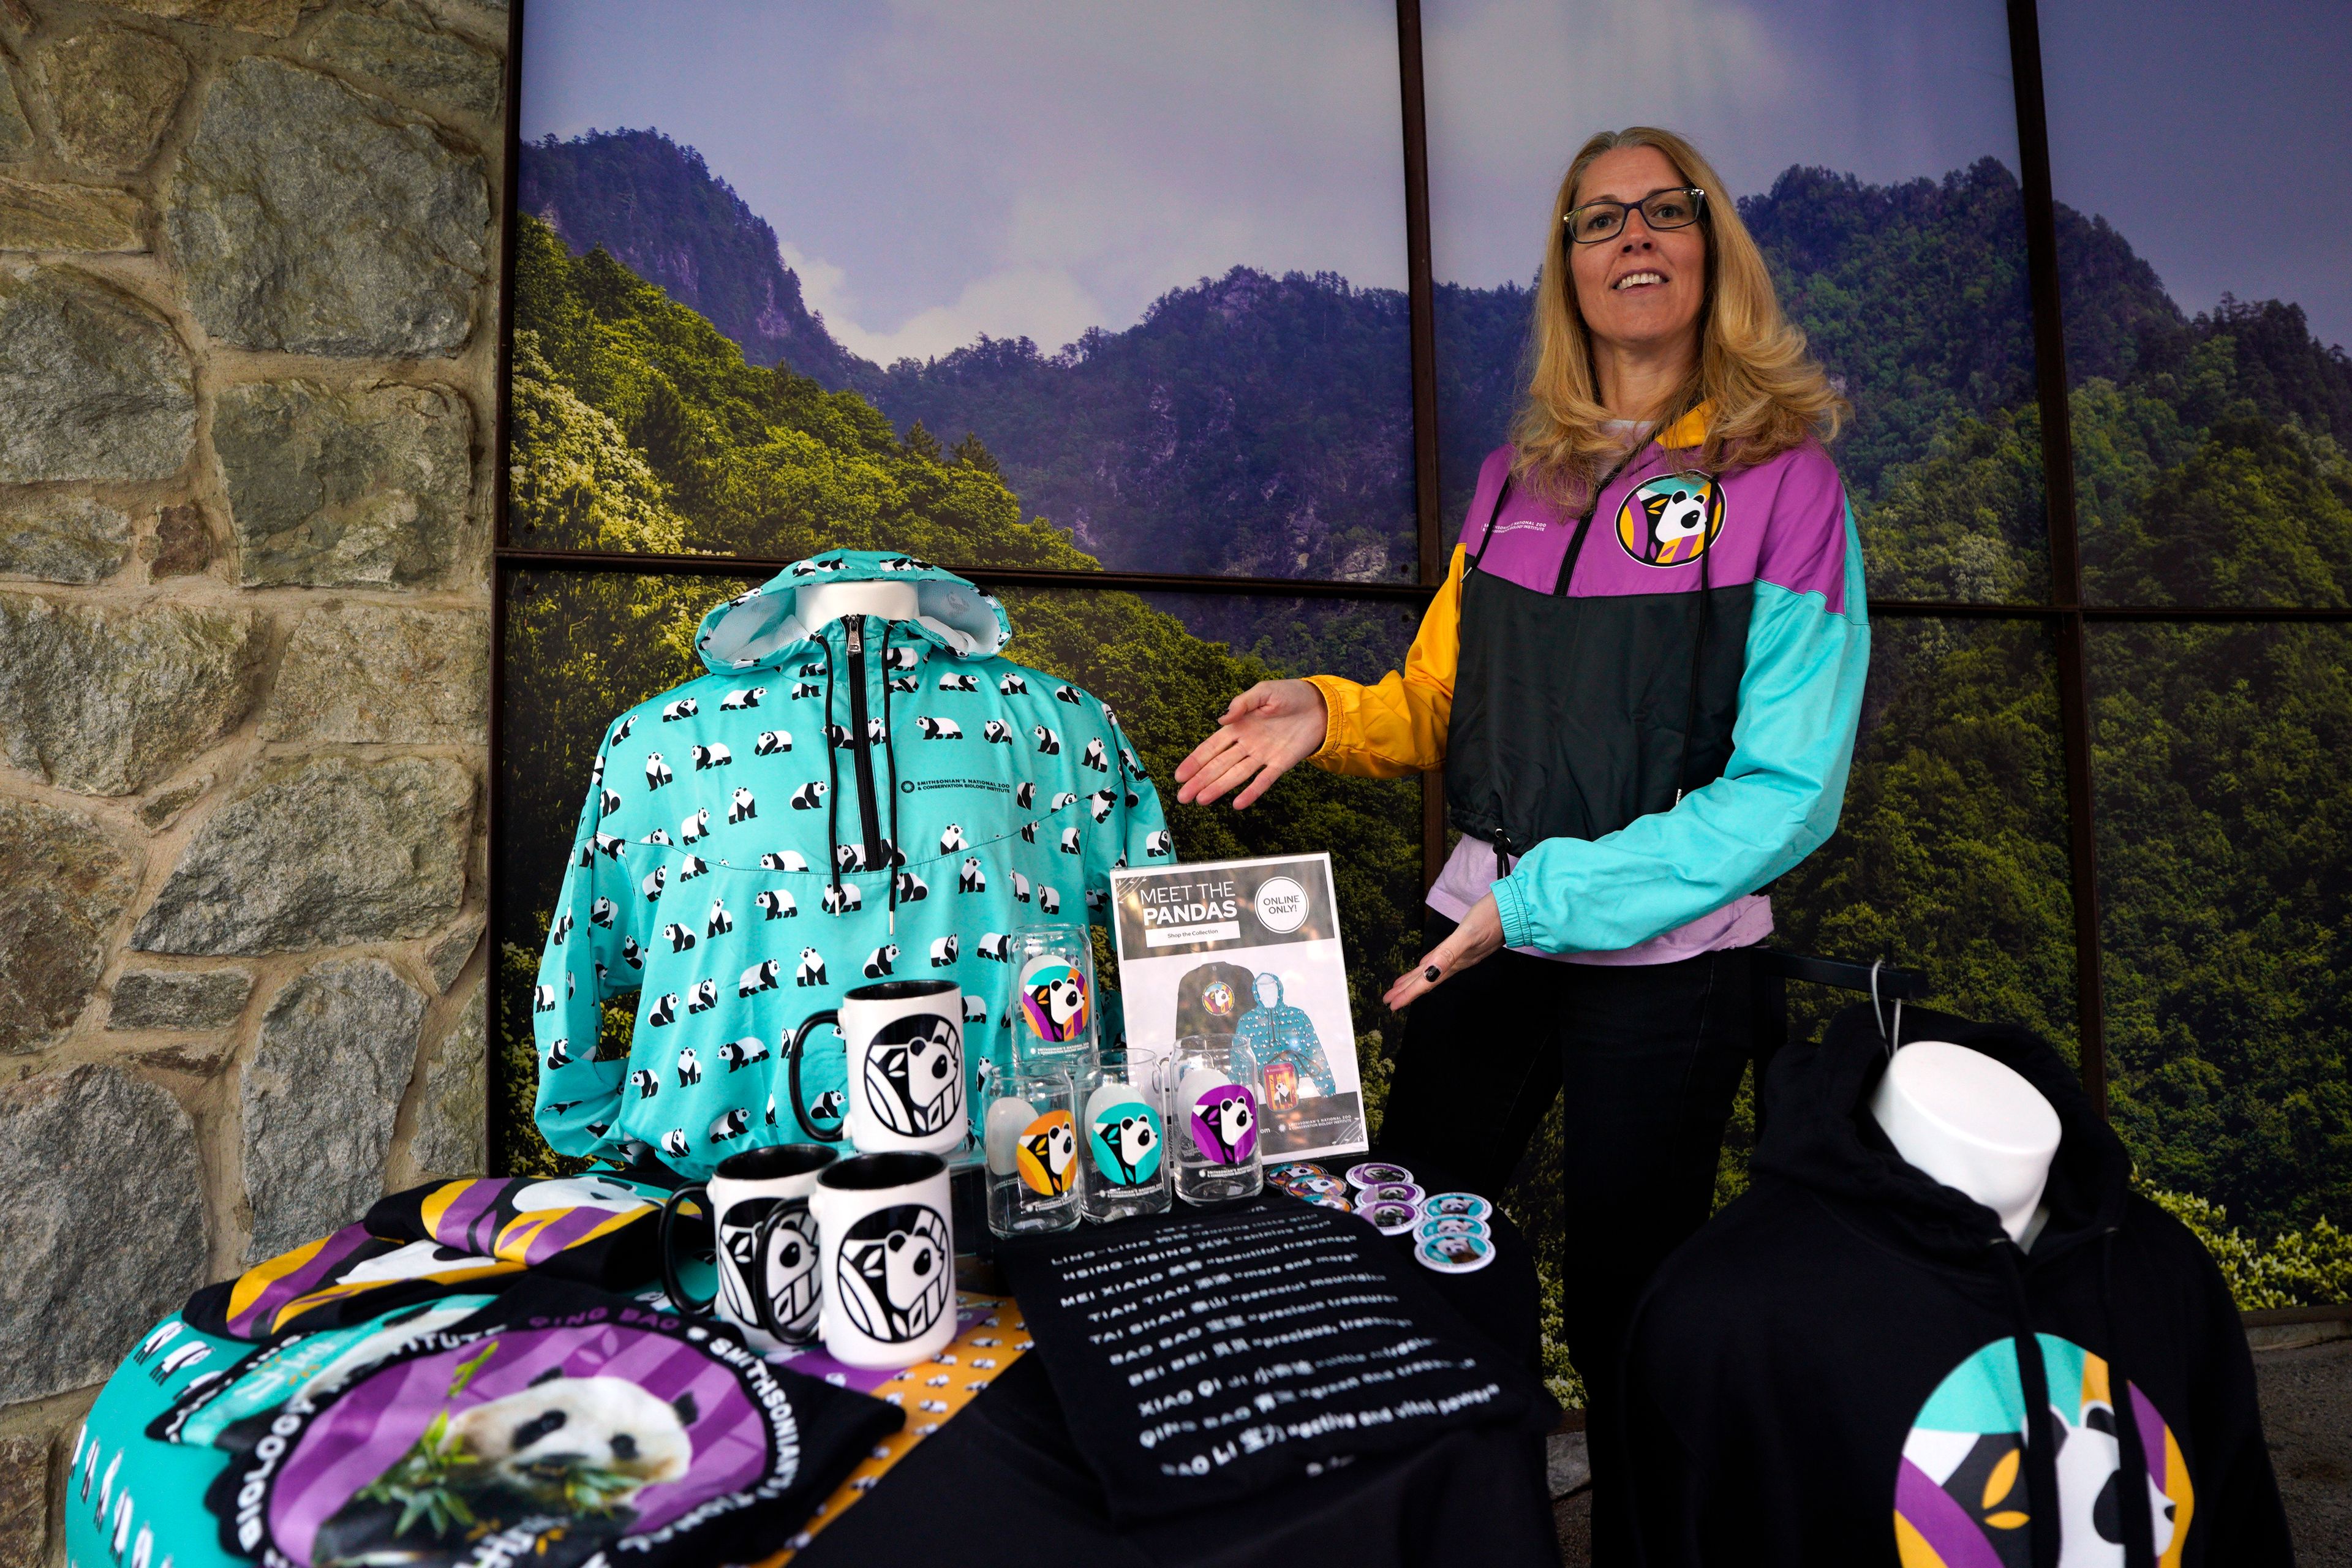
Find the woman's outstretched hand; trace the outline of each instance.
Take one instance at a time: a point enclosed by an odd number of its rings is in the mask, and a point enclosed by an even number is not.
[[[1285,772],[1322,747],[1328,731],[1323,695],[1307,680],[1287,679],[1261,682],[1234,698],[1214,731],[1177,766],[1178,802],[1207,804],[1239,787],[1232,805],[1238,811],[1255,802]]]
[[[1467,911],[1453,934],[1425,955],[1417,967],[1398,978],[1383,996],[1383,1005],[1397,1012],[1451,977],[1492,955],[1503,946],[1503,932],[1496,901],[1489,892]]]

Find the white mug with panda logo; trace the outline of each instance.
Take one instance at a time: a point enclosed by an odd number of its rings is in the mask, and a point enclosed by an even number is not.
[[[810,1201],[820,1236],[821,1331],[825,1351],[846,1366],[898,1370],[928,1360],[943,1351],[957,1331],[950,1182],[946,1163],[932,1152],[890,1152],[857,1154],[823,1171]]]
[[[970,1121],[965,1097],[961,994],[954,981],[906,979],[863,985],[845,992],[838,1011],[821,1011],[803,1020],[786,1046],[788,1085],[795,1115],[826,1142],[845,1139],[861,1152],[899,1151],[947,1155],[963,1147]],[[833,1022],[845,1041],[847,1103],[837,1131],[822,1131],[814,1109],[804,1100],[801,1079],[803,1040],[815,1026]]]
[[[716,1314],[740,1331],[748,1343],[763,1353],[809,1343],[817,1334],[819,1306],[818,1240],[811,1215],[811,1197],[820,1174],[837,1159],[836,1150],[818,1143],[764,1145],[721,1160],[708,1184],[690,1184],[671,1193],[661,1212],[658,1237],[665,1289],[674,1306],[691,1314]],[[715,1229],[717,1289],[710,1298],[695,1298],[684,1289],[679,1276],[676,1217],[691,1202],[709,1216]]]

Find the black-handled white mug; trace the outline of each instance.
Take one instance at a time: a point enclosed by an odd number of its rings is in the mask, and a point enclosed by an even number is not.
[[[828,1143],[845,1139],[859,1152],[919,1152],[946,1155],[963,1146],[970,1120],[965,1097],[961,990],[952,981],[900,980],[860,986],[845,993],[840,1007],[807,1016],[784,1044],[793,1112],[803,1126],[817,1130],[814,1110],[806,1102],[801,1077],[806,1037],[819,1025],[833,1023],[845,1041],[847,1104],[836,1131],[815,1133]]]
[[[846,1117],[840,1114],[846,1107],[836,1108],[835,1123],[830,1129],[821,1125],[817,1109],[809,1104],[803,1093],[802,1073],[805,1042],[811,1032],[821,1025],[832,1025],[839,1031],[839,1013],[831,1008],[810,1015],[783,1042],[791,1107],[796,1121],[814,1137],[828,1144],[843,1141]]]
[[[740,1331],[753,1348],[767,1352],[807,1343],[816,1335],[819,1299],[814,1263],[814,1230],[807,1202],[820,1174],[835,1161],[835,1151],[823,1144],[797,1143],[764,1146],[727,1157],[707,1184],[691,1184],[671,1193],[662,1207],[657,1236],[666,1293],[679,1310],[700,1316],[717,1315]],[[678,1272],[677,1220],[688,1203],[698,1203],[712,1223],[718,1288],[709,1297],[694,1298],[685,1290]],[[778,1251],[794,1242],[802,1244],[788,1266]],[[787,1230],[784,1221],[796,1215],[798,1223]]]

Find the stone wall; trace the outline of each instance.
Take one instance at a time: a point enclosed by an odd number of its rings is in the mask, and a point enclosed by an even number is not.
[[[385,1188],[481,1169],[486,1049],[483,915],[488,576],[505,12],[497,0],[0,0],[0,1567],[61,1560],[62,1473],[79,1417],[135,1334],[201,1282],[349,1221]]]

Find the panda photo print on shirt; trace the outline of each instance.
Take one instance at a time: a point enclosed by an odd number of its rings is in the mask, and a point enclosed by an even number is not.
[[[1197,1036],[1239,1043],[1255,1055],[1265,1088],[1258,1113],[1258,1144],[1269,1162],[1362,1151],[1368,1147],[1342,944],[1328,853],[1113,870],[1110,875],[1122,1002],[1129,1043],[1169,1059],[1181,1037]],[[1171,1107],[1180,1125],[1191,1108]]]

